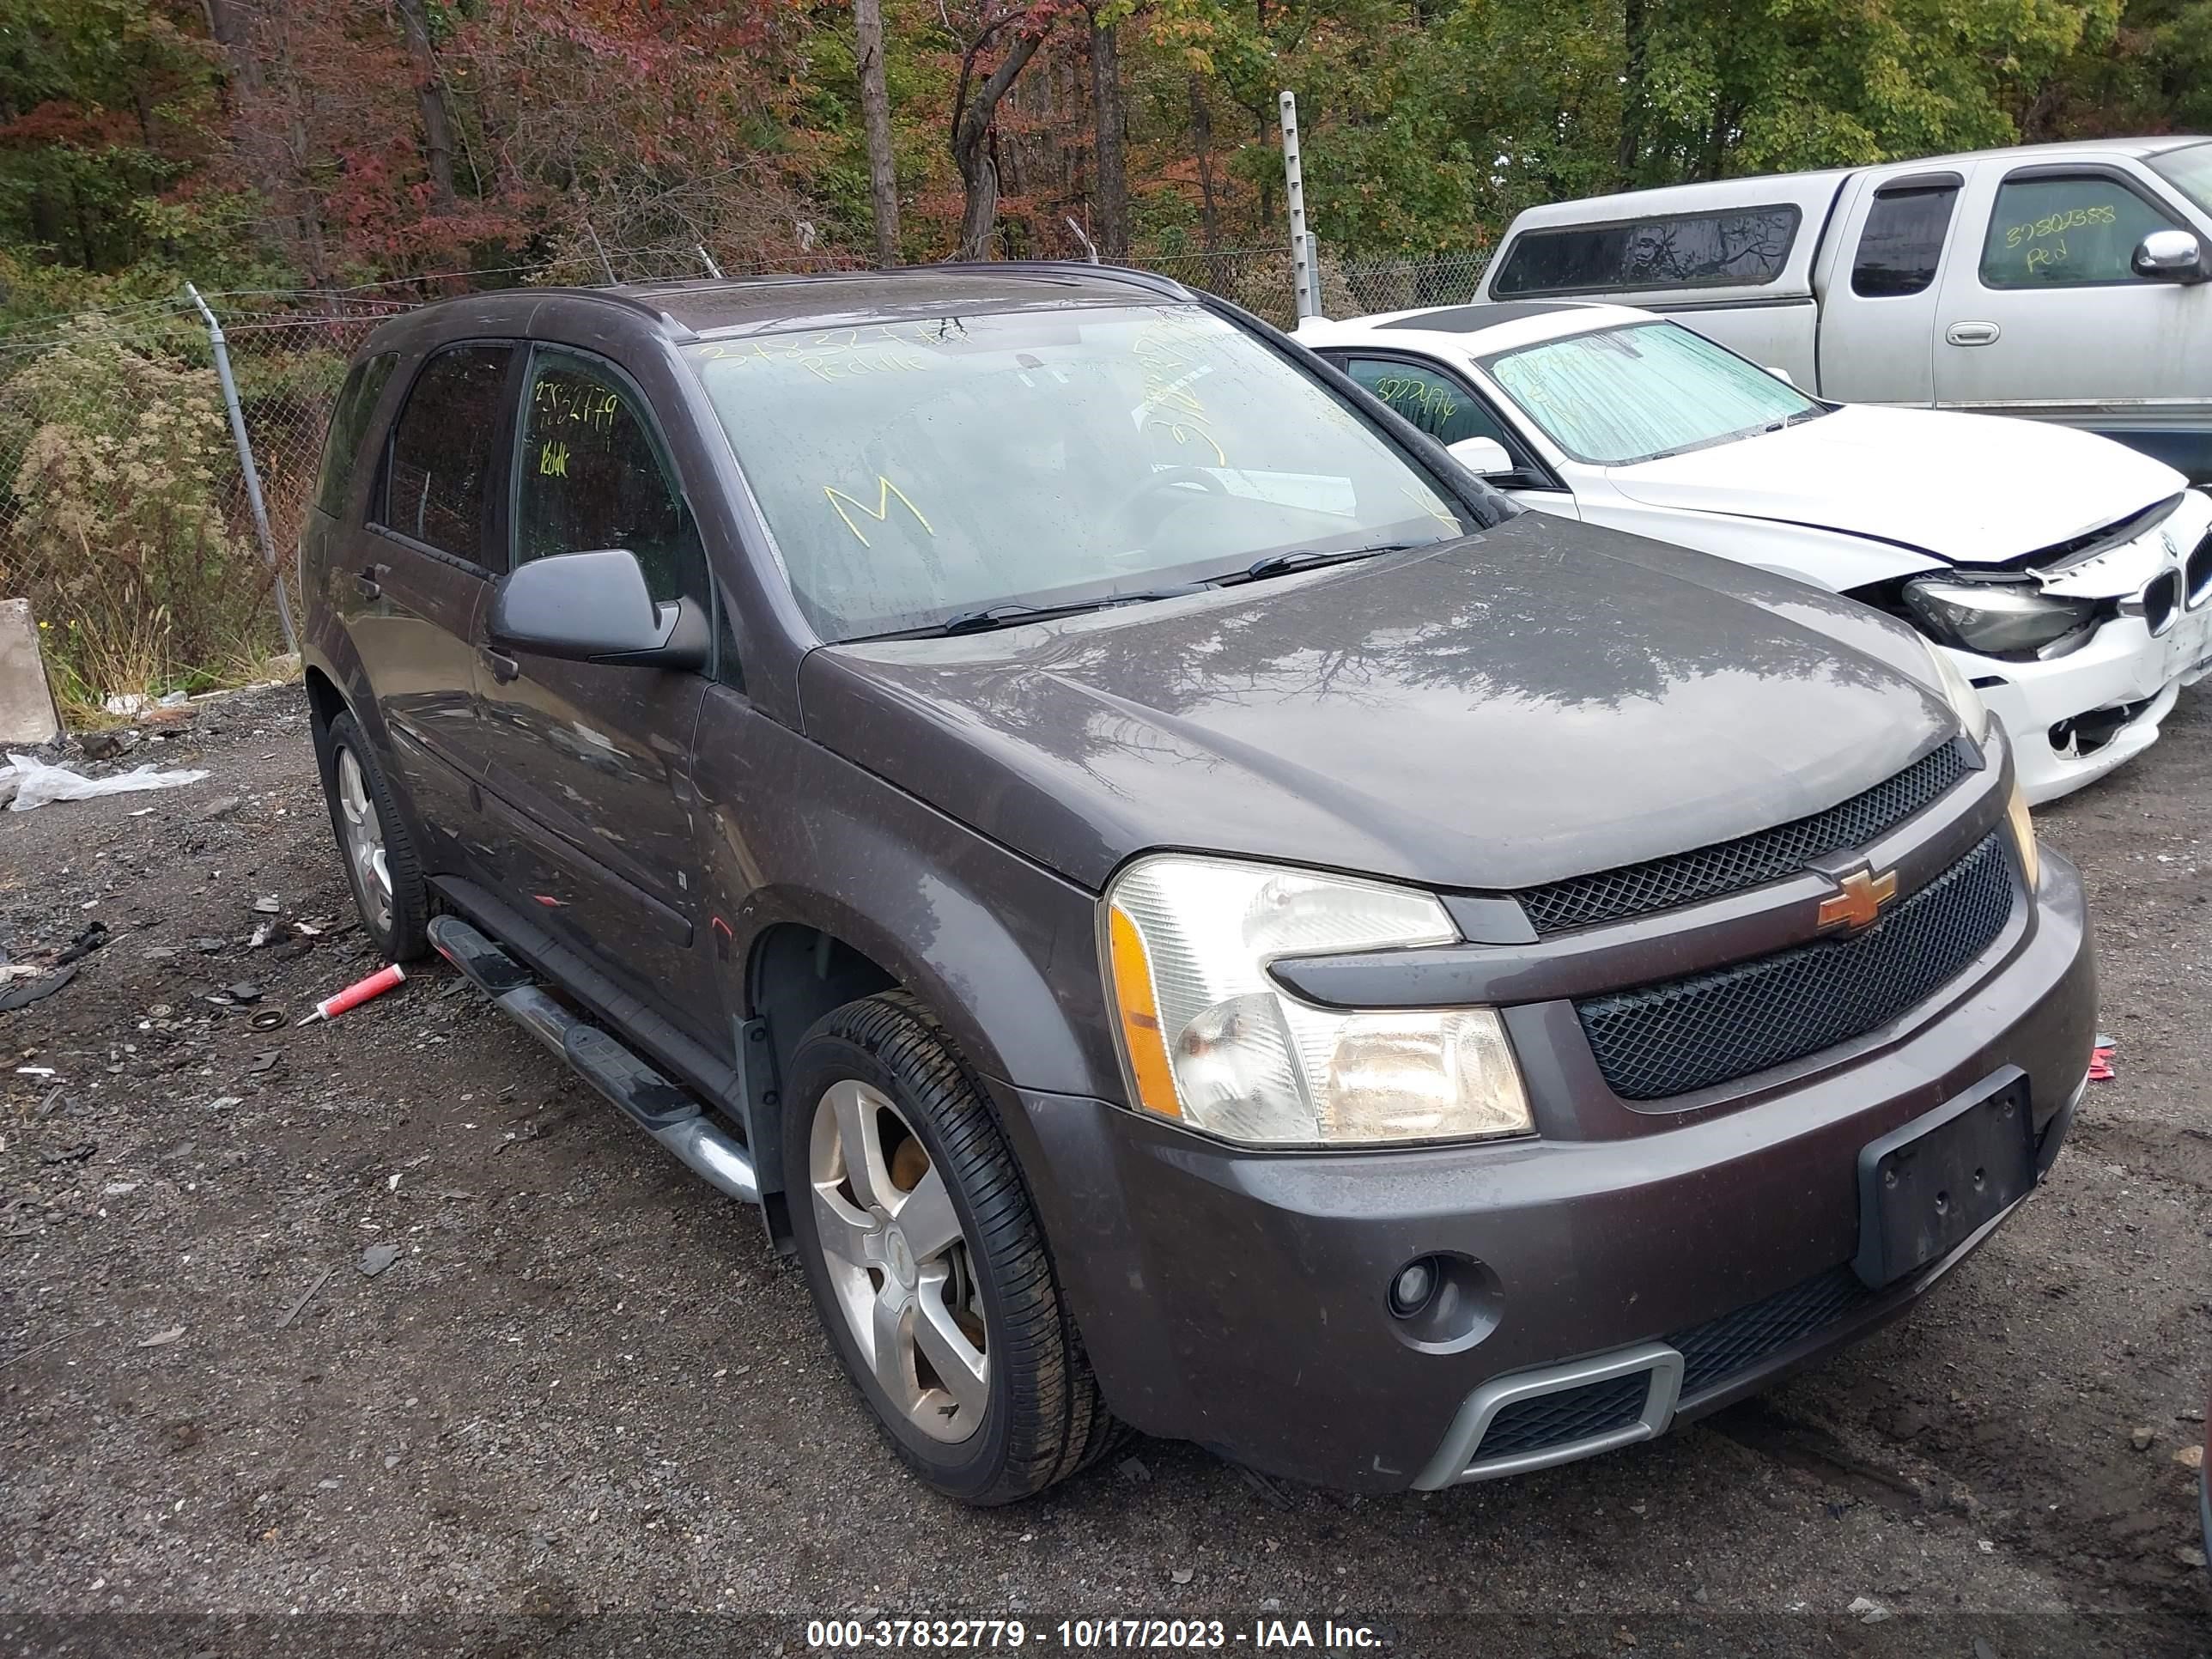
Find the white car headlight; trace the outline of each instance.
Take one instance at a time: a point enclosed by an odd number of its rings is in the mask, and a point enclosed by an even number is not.
[[[1945,649],[1923,638],[1922,641],[1933,664],[1939,689],[1954,710],[1969,738],[1978,745],[1986,742],[1990,720],[1989,711],[1978,690],[1950,659]]]
[[[1161,854],[1136,860],[1115,880],[1104,898],[1104,958],[1133,1105],[1228,1139],[1261,1145],[1370,1144],[1528,1133],[1534,1128],[1521,1079],[1496,1011],[1489,1007],[1346,1012],[1316,1007],[1289,995],[1269,976],[1268,964],[1282,957],[1449,944],[1460,934],[1434,896],[1389,884],[1226,860]]]

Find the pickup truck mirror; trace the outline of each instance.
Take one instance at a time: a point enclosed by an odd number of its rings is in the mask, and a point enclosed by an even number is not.
[[[1449,452],[1467,468],[1479,476],[1490,477],[1513,472],[1516,469],[1512,459],[1503,445],[1494,439],[1484,436],[1474,436],[1458,441],[1448,446]]]
[[[2197,236],[2185,230],[2166,229],[2149,233],[2132,253],[2131,266],[2135,275],[2148,280],[2191,283],[2205,280],[2212,272],[2208,270],[2204,251]]]
[[[492,644],[564,660],[689,670],[702,669],[708,660],[708,623],[700,606],[690,600],[656,604],[635,556],[626,549],[613,549],[546,556],[531,561],[498,581],[486,628]]]

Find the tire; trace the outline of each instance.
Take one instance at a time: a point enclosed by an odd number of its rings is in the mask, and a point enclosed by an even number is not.
[[[854,1001],[828,1013],[800,1040],[790,1066],[784,1132],[785,1174],[794,1242],[825,1332],[900,1458],[930,1486],[966,1504],[988,1507],[1027,1499],[1102,1456],[1116,1437],[1063,1299],[1032,1204],[979,1085],[934,1019],[908,994],[894,991]],[[858,1138],[864,1175],[845,1151]],[[939,1247],[955,1222],[957,1240]]]
[[[386,777],[350,711],[335,716],[319,748],[322,780],[338,849],[366,933],[388,962],[413,962],[427,954],[430,898],[418,856]],[[362,817],[380,859],[373,857],[363,838]]]

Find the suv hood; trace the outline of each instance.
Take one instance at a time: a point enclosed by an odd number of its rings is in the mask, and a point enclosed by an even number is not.
[[[1438,548],[987,635],[822,647],[804,659],[799,692],[806,734],[975,830],[1095,890],[1127,856],[1151,848],[1180,848],[1357,871],[1443,888],[1514,888],[1701,846],[1821,810],[1902,769],[1954,728],[1916,636],[1870,611],[1806,586],[1619,533],[1527,513],[1487,532]]]
[[[2051,422],[1922,410],[1846,404],[1796,427],[1607,471],[1608,481],[1631,499],[1650,506],[1783,521],[1869,537],[1967,564],[2008,560],[2113,524],[2187,487],[2184,475],[2118,442]]]

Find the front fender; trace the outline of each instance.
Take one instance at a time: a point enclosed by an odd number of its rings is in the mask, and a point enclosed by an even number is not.
[[[719,687],[702,713],[695,779],[711,826],[708,876],[713,921],[732,963],[749,963],[762,937],[778,924],[798,923],[826,933],[868,958],[925,1003],[945,1024],[977,1071],[1024,1088],[1115,1098],[1122,1092],[1097,957],[1096,897],[767,717]],[[734,998],[750,1017],[750,989],[732,981]]]
[[[1923,550],[1811,526],[1712,513],[1681,512],[1618,500],[1598,508],[1584,501],[1584,519],[1656,540],[1668,542],[1842,593],[1903,576],[1952,568],[1950,562]]]

